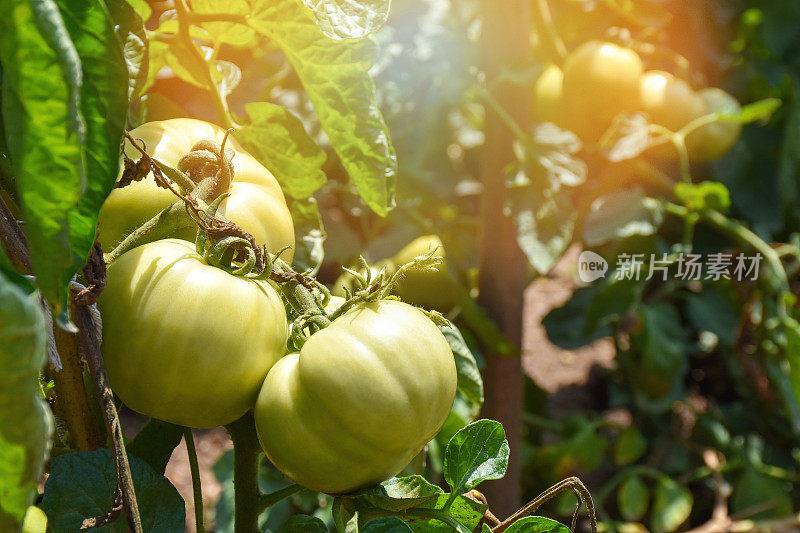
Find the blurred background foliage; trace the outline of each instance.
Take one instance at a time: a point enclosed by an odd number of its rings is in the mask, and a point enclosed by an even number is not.
[[[495,82],[533,85],[547,66],[589,40],[609,41],[636,50],[648,70],[664,70],[696,87],[722,87],[744,104],[777,97],[783,103],[770,119],[746,125],[737,143],[722,159],[690,167],[693,182],[716,181],[725,186],[711,195],[730,202],[728,213],[781,253],[791,292],[797,294],[800,234],[800,31],[800,4],[792,0],[751,1],[727,0],[533,0],[531,45],[535,60],[506,66],[502,80],[486,80],[477,66],[481,25],[474,0],[394,0],[388,24],[375,36],[381,53],[372,71],[399,163],[397,207],[383,219],[361,202],[328,144],[298,79],[279,50],[264,42],[218,48],[218,58],[237,66],[241,79],[227,98],[232,112],[245,117],[244,102],[270,101],[286,107],[303,120],[306,130],[328,151],[327,182],[315,195],[327,235],[319,279],[339,287],[341,266],[353,265],[361,252],[372,262],[389,260],[419,236],[437,235],[446,251],[448,273],[436,286],[452,284],[454,296],[428,302],[461,325],[468,345],[480,361],[479,340],[502,343],[492,324],[468,303],[476,295],[478,257],[475,252],[481,184],[477,177],[485,114],[496,111],[485,96]],[[770,321],[784,296],[752,281],[697,282],[613,279],[581,287],[570,262],[562,271],[576,289],[569,300],[543,320],[551,342],[570,351],[606,338],[613,342],[614,364],[592,369],[580,401],[556,409],[536,383],[527,382],[524,490],[527,498],[567,475],[580,475],[592,490],[605,531],[672,531],[713,523],[722,508],[728,521],[757,520],[776,531],[789,531],[800,500],[800,412],[774,337],[781,334]],[[679,165],[647,154],[612,163],[594,138],[578,143],[561,131],[537,127],[534,116],[529,146],[521,148],[520,162],[509,168],[509,183],[516,191],[508,212],[518,220],[519,241],[531,261],[530,279],[554,274],[552,267],[570,244],[587,244],[582,226],[592,201],[602,195],[626,190],[619,212],[634,212],[636,191],[680,203],[671,185],[681,179]],[[183,115],[214,120],[215,110],[204,93],[173,72],[161,71],[138,108],[138,122]],[[644,231],[620,232],[617,225],[592,242],[592,249],[611,261],[623,253],[666,253],[687,238],[681,220],[669,219]],[[741,252],[740,243],[713,227],[699,224],[689,238],[695,253]],[[268,512],[274,528],[287,512],[316,512],[324,518],[327,498],[299,495]],[[477,415],[477,405],[463,399],[448,422],[450,434]],[[408,468],[436,476],[441,463],[435,440],[428,453]],[[147,27],[156,33],[169,31],[168,5],[155,5]],[[231,511],[227,488],[216,511],[220,531]],[[562,497],[548,512],[570,516],[573,502]],[[220,481],[229,485],[229,453],[216,468]],[[264,486],[279,482],[265,466]],[[641,173],[636,161],[645,162],[652,171]],[[420,253],[439,240],[427,238]],[[523,357],[536,359],[535,349]]]

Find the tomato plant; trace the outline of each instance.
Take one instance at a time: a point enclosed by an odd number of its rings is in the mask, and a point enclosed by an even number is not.
[[[275,1],[0,0],[0,342],[0,530],[184,531],[191,520],[195,531],[477,532],[566,531],[655,531],[797,528],[800,368],[798,195],[796,21],[800,9],[788,0],[612,2],[398,0],[394,2]],[[221,456],[208,474],[208,442]],[[564,522],[533,515],[541,509]]]

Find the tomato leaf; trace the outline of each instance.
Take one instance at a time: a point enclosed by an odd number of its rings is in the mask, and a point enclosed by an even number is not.
[[[294,115],[283,107],[264,102],[249,103],[245,108],[252,122],[234,134],[236,138],[248,152],[275,175],[285,193],[296,199],[306,199],[315,193],[327,180],[322,168],[326,160],[326,155],[307,133],[301,121]]]
[[[352,0],[301,0],[306,7],[312,11],[318,27],[326,36],[332,39],[355,39],[364,37],[379,30],[388,19],[390,0],[373,0],[356,2]]]
[[[396,477],[383,482],[377,487],[357,496],[357,504],[366,504],[367,506],[394,512],[398,512],[425,504],[435,499],[443,492],[441,488],[431,484],[419,475]]]
[[[636,377],[634,386],[650,399],[663,399],[671,392],[682,386],[682,377],[688,362],[685,341],[686,335],[679,312],[675,307],[665,303],[643,304],[637,308],[642,327],[631,335],[632,341],[639,349],[639,358],[636,362]]]
[[[110,450],[103,448],[92,451],[70,453],[53,458],[50,475],[46,483],[44,496],[41,506],[48,516],[51,528],[56,531],[78,531],[84,519],[103,515],[112,507],[116,481],[113,456]],[[183,531],[185,524],[185,511],[184,502],[177,490],[166,478],[154,471],[143,461],[135,456],[128,456],[133,478],[134,487],[144,530],[150,532],[166,532]],[[119,532],[127,531],[127,520],[121,516],[110,529]]]
[[[285,522],[280,531],[280,533],[328,533],[328,529],[325,525],[323,521],[316,517],[305,515],[296,515],[291,517]]]
[[[729,210],[731,203],[729,190],[724,184],[717,182],[705,181],[700,183],[688,183],[680,182],[675,185],[674,190],[677,199],[690,210],[695,211],[701,211],[707,209],[713,209],[724,213]]]
[[[299,268],[310,271],[312,276],[317,272],[324,259],[324,250],[323,246],[326,235],[316,201],[313,197],[305,200],[295,200],[287,197],[287,203],[289,207],[295,227],[296,243],[294,262]]]
[[[56,4],[47,2],[36,5],[47,13],[43,26],[51,33],[47,39],[36,24],[37,16],[28,4],[4,0],[0,5],[6,15],[0,22],[0,60],[3,65],[2,116],[31,254],[38,285],[47,299],[63,312],[69,280],[83,264],[94,242],[97,213],[117,177],[119,148],[127,107],[128,72],[114,25],[100,1],[61,0]],[[61,314],[60,323],[66,324],[66,314]]]
[[[644,195],[639,187],[611,193],[595,200],[586,216],[583,226],[583,238],[586,245],[591,246],[597,246],[613,240],[617,240],[636,235],[651,235],[657,231],[663,220],[663,208],[659,202]]]
[[[133,439],[127,446],[128,452],[135,455],[147,463],[156,473],[163,474],[174,450],[179,444],[183,437],[183,427],[156,419],[151,419],[147,424]]]
[[[792,514],[793,510],[792,500],[785,481],[771,477],[759,472],[751,467],[747,467],[736,483],[731,501],[731,512],[746,512],[753,509],[765,509],[757,513],[750,515],[752,520],[763,520],[773,518],[778,519]]]
[[[680,525],[688,519],[693,505],[692,493],[668,477],[664,476],[658,482],[655,491],[651,522],[651,530],[655,533],[669,533],[678,529]]]
[[[589,312],[593,304],[597,301],[601,288],[595,285],[577,289],[569,300],[562,306],[554,309],[547,314],[542,322],[550,341],[561,348],[568,350],[573,350],[590,344],[601,338],[610,336],[612,332],[607,324],[598,325],[594,323],[589,323]]]
[[[622,431],[615,442],[613,451],[615,464],[620,466],[632,463],[641,457],[645,452],[647,448],[647,441],[639,429],[634,426],[629,426]]]
[[[624,519],[630,521],[639,521],[647,511],[649,500],[649,495],[648,488],[638,475],[632,475],[625,480],[620,486],[617,495],[618,506],[621,514]]]
[[[735,304],[716,290],[706,286],[700,293],[689,293],[685,295],[687,315],[696,328],[714,333],[720,340],[730,346],[735,344],[739,326],[739,320]]]
[[[569,533],[570,529],[566,526],[554,520],[548,518],[536,516],[532,516],[523,518],[513,523],[505,531],[508,533]]]
[[[148,42],[142,18],[149,18],[149,6],[144,5],[146,17],[136,10],[143,8],[140,3],[133,4],[128,1],[120,1],[107,3],[112,18],[117,25],[115,30],[123,44],[123,52],[128,73],[128,100],[132,101],[141,95],[147,80],[149,63]]]
[[[566,189],[550,190],[541,190],[532,186],[512,190],[510,194],[510,208],[517,234],[517,241],[532,267],[539,273],[543,275],[549,271],[571,243],[578,213],[573,209]]]
[[[412,529],[404,522],[400,519],[395,517],[384,517],[371,520],[368,522],[360,529],[361,533],[399,533],[412,532]]]
[[[205,37],[215,43],[225,43],[235,46],[253,46],[257,35],[254,30],[244,25],[233,22],[203,22],[202,27],[209,34]],[[240,0],[230,0],[225,2],[224,11],[227,15],[237,15],[248,16],[253,11],[259,9],[257,3]],[[221,12],[219,0],[193,0],[191,7],[196,13],[217,13]]]
[[[50,412],[39,397],[38,388],[39,373],[46,360],[46,345],[45,318],[37,302],[0,273],[0,496],[0,531],[17,531],[23,520],[27,508],[32,502],[42,467],[47,455],[52,424]]]
[[[611,127],[604,135],[600,142],[606,150],[606,156],[609,161],[616,162],[635,158],[649,148],[652,142],[647,119],[639,113],[626,114],[616,117]]]
[[[454,355],[456,365],[458,380],[458,390],[470,401],[477,405],[482,405],[484,400],[483,382],[478,367],[476,359],[470,350],[460,332],[457,328],[449,326],[438,326],[447,340]]]
[[[744,106],[738,114],[730,114],[720,113],[720,120],[725,121],[735,121],[745,124],[758,121],[767,121],[782,105],[782,101],[777,98],[767,98]]]
[[[475,529],[485,514],[487,506],[465,497],[459,495],[454,498],[448,494],[441,494],[434,505],[426,505],[425,508],[441,510],[449,503],[448,514],[471,531]],[[415,533],[452,533],[453,528],[437,519],[407,516],[405,521]]]
[[[490,420],[479,420],[463,428],[451,439],[446,448],[443,473],[445,479],[452,488],[454,493],[461,494],[474,488],[485,480],[498,479],[504,476],[508,465],[509,447],[502,425],[498,422]]]
[[[338,41],[327,38],[319,29],[306,9],[295,0],[261,1],[253,4],[252,13],[247,20],[250,27],[273,40],[285,53],[296,71],[315,109],[321,124],[346,170],[365,202],[379,215],[384,216],[395,206],[395,187],[397,163],[387,127],[375,100],[375,86],[368,72],[377,57],[377,46],[373,40]]]
[[[789,363],[789,379],[795,400],[800,399],[800,323],[794,318],[788,317],[783,320],[784,350]]]

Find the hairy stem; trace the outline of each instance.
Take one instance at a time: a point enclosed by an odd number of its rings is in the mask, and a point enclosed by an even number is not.
[[[253,414],[249,412],[241,418],[226,426],[234,445],[235,528],[235,533],[256,533],[258,529],[258,518],[261,512],[260,507],[260,500],[261,496],[258,484],[258,461],[261,450],[255,430]]]
[[[179,200],[170,206],[164,209],[131,233],[110,252],[105,255],[106,264],[110,264],[126,252],[148,242],[169,236],[179,230],[192,227],[195,223],[186,213],[183,200]]]
[[[259,498],[259,511],[262,512],[270,507],[299,492],[304,488],[296,484],[292,484],[284,488],[277,490],[268,494],[262,494]]]
[[[211,73],[210,69],[214,67],[205,60],[190,34],[191,20],[189,13],[184,0],[177,0],[174,4],[176,9],[179,27],[178,32],[178,37],[182,42],[194,59],[205,67],[202,71],[216,110],[218,120],[223,127],[228,128],[234,127],[228,111],[227,103],[220,93]]]

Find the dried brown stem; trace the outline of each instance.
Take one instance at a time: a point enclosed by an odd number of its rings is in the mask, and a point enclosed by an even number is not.
[[[27,240],[22,230],[10,210],[0,196],[0,242],[15,269],[21,273],[26,274],[32,274],[32,265],[27,246]]]
[[[501,533],[507,529],[513,523],[521,518],[533,513],[543,504],[565,490],[569,490],[573,491],[578,499],[578,507],[573,517],[572,530],[574,532],[577,512],[580,507],[581,500],[585,503],[588,511],[590,522],[590,526],[593,533],[597,531],[597,523],[594,505],[591,495],[578,477],[570,477],[559,482],[546,490],[494,528],[492,530],[493,533]]]
[[[105,423],[107,432],[112,444],[112,450],[115,462],[118,488],[122,495],[122,501],[126,514],[130,531],[137,533],[143,533],[138,506],[133,484],[132,476],[124,443],[122,430],[112,392],[109,385],[105,368],[99,348],[99,340],[96,335],[93,320],[88,307],[76,305],[73,309],[75,322],[79,329],[79,336],[81,347],[93,377],[99,400],[103,409]]]
[[[123,509],[123,499],[121,491],[118,486],[114,496],[112,507],[104,514],[100,516],[88,518],[83,521],[80,530],[86,530],[92,528],[97,528],[108,525],[116,521],[121,514]]]

